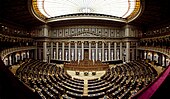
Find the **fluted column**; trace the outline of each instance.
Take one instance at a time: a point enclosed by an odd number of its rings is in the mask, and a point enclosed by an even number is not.
[[[138,43],[136,41],[136,47],[135,52],[136,50],[135,54],[136,52],[136,59],[138,59],[138,51],[137,46],[138,48]]]
[[[19,60],[22,60],[22,56],[20,51],[19,54]],[[8,59],[8,61],[9,61],[9,60]]]
[[[69,53],[68,51],[69,62],[71,59],[71,43],[69,41]]]
[[[96,42],[96,62],[98,59],[98,42]]]
[[[37,46],[37,42],[36,42],[33,44],[37,47],[34,49],[34,59],[37,60],[37,50],[38,52]],[[22,59],[24,59],[23,54],[22,55]]]
[[[9,62],[9,65],[12,65],[12,58],[10,53],[9,57],[9,61],[8,59]]]
[[[135,49],[133,47],[132,51],[132,55],[131,59],[134,60],[135,60]]]
[[[105,57],[104,50],[104,42],[102,42],[102,61],[104,61],[104,55]]]
[[[45,42],[47,41],[43,42],[43,62],[47,62],[47,42]]]
[[[130,42],[126,42],[126,62],[130,61]]]
[[[89,42],[89,60],[91,60],[91,51],[92,53],[91,48],[91,42]]]
[[[167,58],[165,54],[164,57],[164,66],[166,67],[167,66],[166,61]]]
[[[77,60],[77,42],[75,42],[75,60]]]
[[[6,56],[8,60],[7,66],[8,65],[9,67],[10,63],[9,56],[10,55]]]
[[[56,42],[56,60],[58,60],[58,42]]]
[[[27,52],[27,58],[30,58],[30,53],[28,49]]]
[[[12,53],[11,57],[12,59],[12,66],[15,62],[15,53],[16,52]],[[27,57],[26,56],[26,58],[27,58]]]
[[[159,66],[162,66],[162,54],[160,53],[158,53],[158,62]]]
[[[154,52],[152,52],[151,62],[152,61],[154,61]]]
[[[81,42],[82,46],[82,61],[84,58],[84,42]]]
[[[48,26],[46,25],[44,25],[44,36],[48,36]]]
[[[117,52],[116,54],[117,50],[117,44],[118,43],[114,42],[114,60],[117,60]]]
[[[65,47],[65,42],[62,42],[62,60],[64,60]]]
[[[110,58],[111,50],[110,52],[111,47],[111,43],[109,41],[108,43],[108,60],[110,61],[111,60]]]
[[[40,48],[39,47],[38,52],[39,54],[38,59],[42,60],[41,55],[42,55],[41,52],[42,49]],[[27,52],[25,52],[25,56],[26,54],[25,58],[27,58]]]
[[[146,59],[148,59],[148,51],[146,51]]]
[[[7,65],[9,66],[10,65],[9,54],[7,57],[8,62]]]
[[[50,53],[51,51],[50,55],[51,53],[51,59],[53,59],[53,55],[54,57],[53,52],[53,42],[51,42],[51,48]]]
[[[126,25],[125,28],[125,36],[128,37],[130,36],[130,28],[129,30],[130,26],[128,25]]]
[[[122,58],[122,52],[123,54],[122,47],[122,42],[120,42],[120,60],[124,60]]]

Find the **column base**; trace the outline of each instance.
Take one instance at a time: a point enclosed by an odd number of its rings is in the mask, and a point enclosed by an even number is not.
[[[43,60],[43,62],[47,62],[47,60]]]

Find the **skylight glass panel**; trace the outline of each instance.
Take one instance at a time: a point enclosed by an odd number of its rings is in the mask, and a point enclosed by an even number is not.
[[[135,8],[136,0],[37,0],[37,5],[40,12],[45,16],[49,18],[52,17],[60,16],[65,15],[71,14],[84,13],[90,13],[99,14],[110,15],[125,18],[129,16],[134,10]]]

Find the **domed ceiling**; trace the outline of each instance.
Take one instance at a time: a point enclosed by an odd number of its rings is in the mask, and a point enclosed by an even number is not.
[[[127,18],[130,16],[136,16],[136,13],[138,13],[141,6],[140,1],[141,0],[32,0],[32,4],[34,11],[37,14],[39,14],[39,16],[42,16],[46,18],[51,18],[56,17],[73,14],[89,14],[102,15],[118,17],[123,18]]]

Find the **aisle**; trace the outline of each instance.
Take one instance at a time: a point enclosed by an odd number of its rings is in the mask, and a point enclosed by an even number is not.
[[[84,87],[83,96],[87,96],[88,94],[88,80],[84,80]]]

